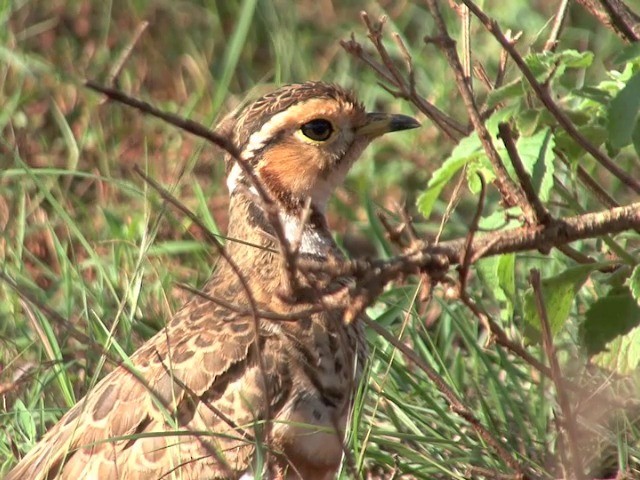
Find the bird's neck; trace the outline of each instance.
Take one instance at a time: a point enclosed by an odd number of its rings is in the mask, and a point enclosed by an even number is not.
[[[253,270],[260,267],[250,258],[256,256],[263,262],[279,262],[280,251],[276,231],[262,207],[261,202],[255,195],[248,191],[234,191],[230,199],[227,250],[234,261],[243,266],[243,270]],[[331,255],[339,254],[339,250],[333,239],[323,212],[312,206],[306,221],[302,219],[302,208],[297,212],[283,209],[278,212],[282,231],[290,246],[299,245],[298,252],[303,256],[307,255],[322,258]]]

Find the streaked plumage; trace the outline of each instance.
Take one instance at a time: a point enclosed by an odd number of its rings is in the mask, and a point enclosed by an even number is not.
[[[108,375],[57,423],[8,476],[7,480],[63,478],[73,480],[178,478],[183,479],[252,478],[259,463],[256,451],[268,452],[265,470],[269,478],[329,479],[334,476],[343,455],[343,435],[352,400],[367,353],[360,321],[345,324],[341,310],[326,310],[321,313],[303,314],[310,304],[290,304],[280,299],[283,271],[276,238],[254,187],[230,158],[227,167],[230,194],[229,237],[245,243],[228,242],[227,250],[245,279],[260,311],[300,315],[293,321],[259,318],[259,331],[256,339],[255,320],[249,311],[249,297],[231,266],[222,262],[202,291],[240,307],[228,309],[199,294],[186,303],[163,329],[132,355],[130,366],[120,366]],[[385,132],[417,127],[417,122],[409,117],[368,114],[351,93],[332,85],[312,82],[284,87],[267,95],[225,120],[218,130],[231,138],[278,206],[279,215],[290,242],[300,233],[300,214],[307,198],[311,198],[311,216],[302,230],[301,254],[321,258],[340,254],[327,227],[324,210],[329,196],[370,141]]]

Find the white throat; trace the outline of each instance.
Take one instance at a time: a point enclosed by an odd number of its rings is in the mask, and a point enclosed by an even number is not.
[[[323,229],[318,229],[308,222],[303,225],[299,216],[287,213],[280,213],[280,220],[282,224],[285,236],[290,245],[299,245],[299,253],[320,256],[324,256],[336,246],[329,232]]]

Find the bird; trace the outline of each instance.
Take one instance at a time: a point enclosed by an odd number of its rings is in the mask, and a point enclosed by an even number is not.
[[[322,262],[330,258],[344,258],[327,224],[326,207],[332,193],[370,142],[385,133],[416,128],[420,124],[408,115],[367,112],[353,92],[331,83],[312,81],[282,86],[230,114],[215,131],[235,145],[239,158],[226,154],[226,181],[229,192],[229,223],[225,256],[199,293],[195,293],[153,337],[107,375],[58,421],[8,474],[6,480],[171,479],[284,479],[327,480],[335,477],[343,459],[345,430],[368,353],[361,320],[345,321],[345,307],[309,308],[313,301],[289,299],[281,292],[288,279],[281,244],[296,245],[299,258]],[[320,276],[314,281],[296,271],[300,285],[329,287],[335,279]]]

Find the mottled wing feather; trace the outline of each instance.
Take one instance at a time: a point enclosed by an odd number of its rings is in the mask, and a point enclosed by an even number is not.
[[[108,375],[82,400],[68,412],[5,479],[11,480],[56,478],[55,474],[62,468],[59,477],[76,480],[86,478],[149,478],[149,473],[162,470],[160,464],[179,466],[181,461],[191,461],[199,456],[216,456],[214,442],[189,435],[190,431],[220,430],[214,427],[222,423],[230,435],[238,435],[201,398],[208,395],[214,400],[234,394],[229,388],[244,392],[250,387],[245,377],[239,385],[237,378],[225,379],[225,385],[216,386],[235,365],[243,366],[254,339],[252,319],[237,315],[200,298],[194,298],[176,316],[169,325],[150,340],[130,358],[134,368],[120,366]],[[239,464],[229,468],[246,468],[250,452],[238,456]],[[261,413],[253,411],[233,418],[249,422]],[[180,449],[172,448],[172,458],[167,462],[167,446],[180,444]],[[182,434],[163,434],[173,428]],[[222,411],[237,407],[223,404]],[[132,436],[119,440],[104,440]]]

